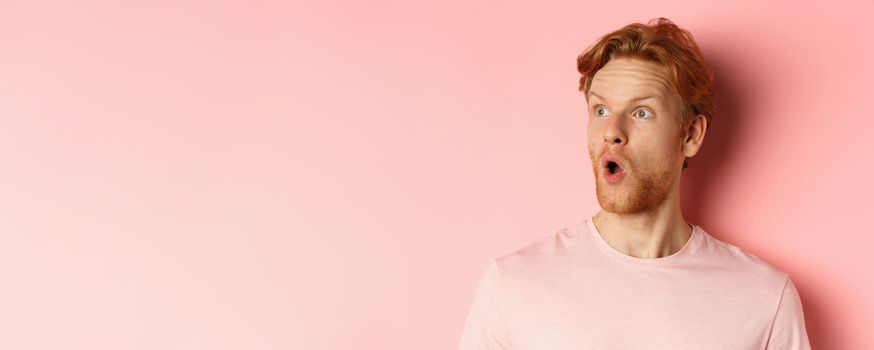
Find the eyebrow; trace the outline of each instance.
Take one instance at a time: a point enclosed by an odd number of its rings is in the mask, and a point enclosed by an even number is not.
[[[662,97],[658,95],[651,95],[649,96],[637,97],[630,100],[631,101],[638,101],[648,99],[657,99],[662,100]],[[601,100],[607,100],[593,91],[590,91],[589,95],[596,97]]]

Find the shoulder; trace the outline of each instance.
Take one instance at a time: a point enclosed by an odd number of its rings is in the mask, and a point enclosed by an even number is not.
[[[718,239],[699,227],[701,234],[701,243],[695,254],[701,267],[716,272],[733,275],[740,281],[744,281],[749,287],[760,286],[772,290],[781,291],[789,278],[788,274],[775,266],[752,253],[734,244]]]
[[[579,224],[558,229],[549,234],[541,236],[526,244],[508,253],[493,258],[494,268],[503,275],[523,276],[528,275],[537,275],[552,271],[559,265],[567,263],[566,259],[578,243],[580,235]]]

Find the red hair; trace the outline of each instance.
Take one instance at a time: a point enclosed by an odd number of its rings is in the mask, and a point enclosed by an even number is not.
[[[713,71],[705,62],[699,48],[689,31],[682,29],[666,18],[660,17],[645,23],[632,23],[605,35],[577,57],[577,67],[581,75],[579,90],[584,92],[587,97],[593,76],[612,59],[620,57],[637,58],[656,63],[665,68],[679,98],[679,119],[683,128],[697,114],[705,115],[708,127],[715,111],[715,105],[713,89],[714,81]],[[688,166],[684,160],[684,169]]]

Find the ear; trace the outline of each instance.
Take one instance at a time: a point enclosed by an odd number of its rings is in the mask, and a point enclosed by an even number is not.
[[[686,157],[692,157],[696,154],[702,145],[705,134],[708,127],[708,123],[706,117],[702,114],[698,114],[689,122],[684,133],[686,135],[683,141],[682,150]]]

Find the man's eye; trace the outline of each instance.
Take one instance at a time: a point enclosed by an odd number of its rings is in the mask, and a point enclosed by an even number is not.
[[[644,119],[649,118],[653,115],[652,112],[646,109],[638,109],[634,114],[636,117]]]
[[[595,112],[597,116],[604,116],[609,114],[609,113],[605,107],[596,107]]]

